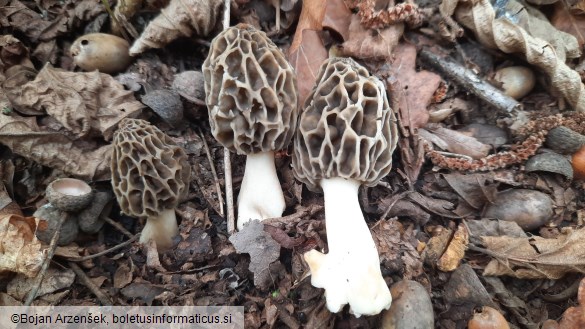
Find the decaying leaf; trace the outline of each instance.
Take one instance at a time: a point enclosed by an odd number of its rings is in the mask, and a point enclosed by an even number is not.
[[[482,237],[482,242],[495,258],[488,263],[483,274],[496,276],[505,275],[526,279],[544,278],[549,279],[558,279],[571,272],[585,273],[585,229],[578,229],[564,228],[559,236],[550,240],[537,236],[521,238],[503,236],[497,237]]]
[[[411,279],[423,274],[423,266],[421,258],[416,249],[418,241],[414,236],[412,225],[405,229],[401,223],[396,219],[380,220],[371,230],[373,238],[380,256],[380,262],[388,269],[403,272],[403,279]]]
[[[47,295],[62,289],[69,288],[74,282],[76,275],[72,270],[68,269],[61,270],[50,267],[47,271],[36,296]],[[29,292],[35,285],[36,281],[35,277],[28,278],[22,275],[18,275],[13,280],[8,283],[7,293],[19,300],[23,300]]]
[[[190,37],[194,32],[200,36],[207,36],[215,26],[217,20],[220,16],[221,0],[171,0],[168,6],[163,9],[159,15],[155,19],[151,21],[142,34],[134,43],[128,52],[133,56],[139,54],[150,48],[161,48],[172,41],[180,37]]]
[[[4,87],[12,103],[15,108],[32,108],[38,111],[44,111],[57,120],[68,130],[81,137],[91,134],[102,134],[105,140],[110,140],[114,131],[121,120],[127,117],[135,117],[144,106],[135,99],[132,92],[124,90],[123,86],[107,74],[99,73],[98,71],[82,73],[65,71],[46,64],[34,80],[21,86]]]
[[[233,234],[229,239],[236,249],[238,253],[248,253],[250,256],[250,264],[249,269],[254,275],[254,285],[265,288],[269,286],[271,282],[269,265],[279,259],[280,253],[280,246],[268,233],[264,231],[264,226],[259,220],[252,220],[243,229],[238,232]]]
[[[578,329],[585,328],[585,279],[582,279],[579,285],[578,292],[578,298],[579,306],[569,307],[563,314],[562,320],[559,323],[559,329]]]
[[[0,143],[8,147],[15,153],[45,166],[61,170],[69,175],[89,180],[102,180],[109,179],[110,173],[111,145],[107,145],[89,150],[88,145],[72,140],[59,132],[44,132],[37,126],[35,117],[27,117],[9,116],[0,114]]]
[[[21,32],[31,39],[32,42],[45,41],[55,38],[58,35],[67,32],[67,17],[63,16],[58,16],[52,20],[47,20],[43,18],[41,14],[30,9],[21,2],[17,0],[12,0],[9,5],[4,6],[0,6],[0,25],[10,26],[16,30]],[[3,24],[2,20],[6,20]]]
[[[3,67],[7,68],[16,65],[24,65],[30,67],[34,67],[28,56],[29,56],[29,50],[22,44],[20,40],[11,35],[0,35],[0,71],[4,71],[2,69]]]
[[[385,59],[392,60],[393,52],[403,34],[404,30],[404,24],[395,24],[383,29],[377,30],[366,29],[360,22],[360,18],[356,15],[352,15],[351,23],[349,27],[349,38],[343,44],[343,55],[366,59]]]
[[[401,89],[397,90],[392,90],[392,95],[399,100],[399,109],[394,109],[400,111],[400,116],[404,126],[416,128],[424,127],[427,123],[429,118],[429,114],[427,108],[433,98],[433,95],[442,81],[439,75],[428,71],[416,71],[416,62],[417,52],[415,46],[410,44],[400,43],[394,50],[394,59],[391,69],[391,77],[397,80],[397,86]]]
[[[44,253],[41,249],[41,242],[36,238],[35,233],[37,225],[35,218],[8,214],[0,217],[0,274],[7,272],[14,272],[22,274],[27,277],[35,277],[41,267],[44,257]]]

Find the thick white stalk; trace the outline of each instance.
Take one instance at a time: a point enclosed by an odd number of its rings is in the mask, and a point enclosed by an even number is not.
[[[325,255],[315,250],[305,253],[305,259],[310,266],[313,286],[326,289],[327,308],[332,312],[339,312],[345,304],[350,304],[350,310],[357,316],[378,314],[384,309],[389,309],[392,300],[389,289],[382,277],[378,252],[359,205],[358,196],[359,182],[340,178],[331,178],[320,181],[324,193],[326,226],[329,253]]]
[[[285,202],[281,186],[277,176],[274,160],[274,152],[262,152],[264,153],[251,154],[247,155],[245,170],[238,198],[238,214],[237,225],[239,230],[243,229],[244,224],[251,220],[255,219],[262,220],[268,218],[280,217],[285,209]]]
[[[146,243],[150,240],[154,240],[159,250],[169,249],[173,244],[173,238],[177,235],[179,231],[174,209],[165,209],[156,217],[149,217],[141,233],[140,240],[141,243]]]

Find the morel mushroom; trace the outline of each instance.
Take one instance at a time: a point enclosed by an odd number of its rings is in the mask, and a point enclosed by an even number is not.
[[[382,82],[353,60],[348,58],[332,58],[322,64],[317,79],[317,84],[310,93],[300,118],[299,127],[294,140],[293,171],[296,177],[314,191],[322,190],[324,194],[326,225],[329,254],[323,254],[314,249],[303,255],[310,267],[314,287],[325,288],[328,310],[338,313],[344,305],[349,303],[350,309],[356,316],[376,314],[390,307],[392,298],[381,273],[379,255],[358,203],[358,188],[363,184],[370,186],[376,185],[391,169],[393,152],[397,142],[397,129],[394,115],[389,105]]]
[[[175,215],[175,209],[181,199],[187,195],[190,178],[190,167],[184,150],[173,142],[170,138],[157,128],[146,121],[137,119],[124,119],[115,133],[113,140],[113,151],[111,165],[113,189],[123,213],[135,217],[146,218],[146,223],[141,233],[140,242],[145,243],[152,239],[156,242],[157,248],[166,249],[172,246],[174,236],[178,235],[178,227]]]
[[[219,143],[233,152],[247,155],[245,171],[238,198],[238,228],[241,229],[245,223],[252,219],[262,219],[281,216],[285,208],[284,196],[277,176],[274,161],[274,152],[286,148],[294,133],[298,114],[296,77],[292,68],[276,45],[263,33],[246,24],[240,24],[225,30],[214,39],[208,56],[203,65],[206,97],[212,133]]]

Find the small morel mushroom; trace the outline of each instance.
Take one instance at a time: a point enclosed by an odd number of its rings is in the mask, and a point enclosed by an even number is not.
[[[157,128],[146,121],[137,119],[124,119],[115,133],[113,139],[113,150],[111,166],[113,189],[122,210],[128,216],[146,218],[146,224],[141,233],[140,242],[145,243],[152,239],[156,242],[158,248],[166,249],[172,246],[174,236],[178,235],[178,226],[175,215],[175,208],[188,191],[190,179],[190,167],[184,150],[173,142],[170,138]]]
[[[294,133],[298,114],[296,77],[293,69],[286,60],[284,55],[270,39],[263,33],[246,24],[240,24],[225,30],[214,39],[208,56],[203,65],[206,96],[212,134],[223,146],[234,152],[247,155],[245,171],[238,198],[238,228],[241,229],[245,223],[252,219],[262,219],[281,216],[285,208],[284,196],[277,175],[274,162],[274,152],[286,148]]]
[[[309,251],[304,257],[310,267],[312,277],[311,282],[316,287],[325,288],[328,310],[338,312],[347,303],[355,316],[376,314],[390,307],[392,298],[381,272],[379,256],[358,202],[358,189],[361,184],[373,186],[391,171],[392,155],[397,143],[397,129],[394,115],[388,103],[384,86],[380,80],[368,73],[366,69],[350,58],[331,58],[321,66],[317,79],[317,84],[310,93],[300,118],[299,127],[294,140],[293,169],[296,177],[314,191],[322,190],[324,194],[327,237],[329,253],[323,254],[315,250]]]

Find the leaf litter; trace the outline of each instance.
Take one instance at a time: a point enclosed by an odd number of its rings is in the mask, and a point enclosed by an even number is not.
[[[205,46],[217,31],[223,9],[219,0],[210,2],[179,0],[154,2],[133,1],[134,8],[126,13],[115,7],[118,26],[111,30],[134,40],[136,63],[116,77],[96,72],[73,72],[67,46],[81,34],[81,28],[107,30],[105,7],[92,1],[39,2],[38,6],[29,1],[0,0],[0,81],[2,85],[0,124],[0,172],[9,195],[0,204],[8,212],[14,204],[27,215],[44,202],[42,189],[55,177],[70,175],[90,181],[94,187],[108,188],[109,170],[109,140],[119,121],[126,116],[148,118],[186,148],[197,173],[184,203],[177,210],[182,229],[176,250],[160,253],[152,246],[141,247],[130,240],[142,225],[112,210],[99,236],[83,235],[73,244],[58,248],[54,259],[65,267],[50,267],[36,303],[97,303],[92,288],[105,292],[114,300],[139,305],[245,305],[247,328],[289,327],[293,328],[376,327],[379,317],[357,319],[346,312],[331,314],[325,306],[322,291],[312,288],[302,256],[305,251],[326,246],[322,196],[303,190],[290,176],[290,157],[284,152],[278,160],[287,189],[287,216],[256,224],[228,237],[215,184],[224,185],[221,149],[209,134],[204,97],[196,76],[207,50]],[[513,149],[519,135],[488,135],[460,128],[480,123],[504,129],[497,110],[491,111],[469,90],[452,84],[447,78],[421,68],[420,48],[436,45],[437,39],[464,26],[475,34],[466,36],[496,50],[482,68],[485,74],[520,58],[502,56],[511,49],[497,42],[499,18],[470,26],[469,16],[480,17],[491,11],[484,2],[443,1],[441,16],[427,9],[423,3],[396,3],[388,1],[285,1],[235,0],[232,7],[248,10],[246,16],[232,13],[232,23],[247,20],[266,31],[278,45],[288,49],[289,59],[297,71],[301,99],[312,88],[320,63],[331,54],[355,57],[384,80],[401,128],[400,159],[380,186],[360,191],[361,203],[381,258],[382,269],[388,284],[405,279],[416,279],[431,292],[438,328],[464,327],[475,305],[499,306],[509,322],[532,329],[548,319],[560,319],[561,328],[579,328],[570,320],[579,308],[569,308],[570,300],[555,309],[541,303],[542,315],[531,311],[530,302],[555,289],[532,278],[552,279],[561,287],[574,278],[571,273],[582,273],[582,184],[563,181],[550,172],[525,172],[521,165],[484,174],[460,172],[454,167],[434,168],[425,161],[428,139],[446,156],[482,159],[500,150]],[[1,304],[21,304],[30,286],[23,277],[36,275],[47,248],[36,241],[29,217],[9,213],[10,221],[1,216],[0,234],[14,242],[7,261],[0,266],[9,279],[7,288],[0,292]],[[501,190],[520,187],[543,191],[555,201],[552,221],[528,233],[514,223],[482,218],[482,211]],[[534,38],[546,38],[561,60],[576,56],[574,45],[583,41],[575,30],[567,28],[526,6],[520,18],[531,22],[521,26]],[[567,80],[541,81],[540,89],[522,101],[525,109],[546,108],[554,116],[556,107],[548,105],[564,96],[569,107],[581,109],[574,90],[563,86],[575,82],[573,71],[566,71]],[[188,125],[174,127],[137,100],[154,90],[172,90],[179,92]],[[73,278],[64,260],[77,262],[96,287],[83,290]],[[244,157],[232,157],[236,191],[243,171]],[[540,67],[543,55],[520,51],[533,66]],[[196,74],[174,84],[175,77],[189,70]],[[449,110],[432,116],[434,126],[429,124],[429,108]],[[149,10],[162,13],[145,27]],[[435,37],[424,42],[412,37],[412,32]],[[482,28],[494,28],[497,47]],[[512,3],[499,9],[509,12],[516,3]],[[554,27],[577,35],[558,34]],[[204,138],[209,145],[204,152],[200,139]],[[69,292],[74,291],[80,300],[72,300]],[[562,36],[564,41],[556,44],[554,36]],[[466,65],[465,53],[458,61]]]

